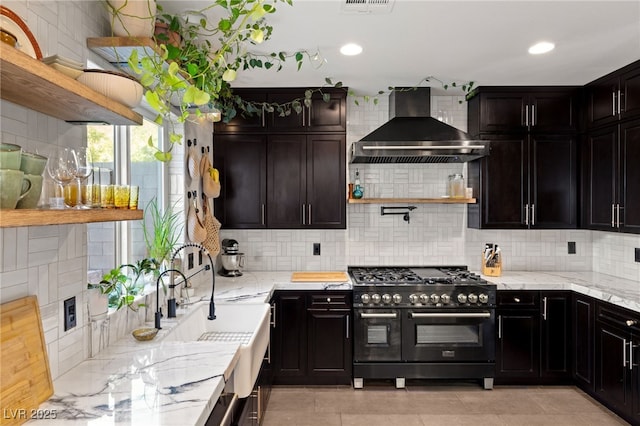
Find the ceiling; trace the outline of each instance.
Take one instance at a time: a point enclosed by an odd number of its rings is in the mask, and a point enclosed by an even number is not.
[[[473,82],[477,85],[582,85],[640,58],[640,0],[614,1],[469,1],[391,0],[391,10],[381,7],[369,13],[343,11],[345,0],[293,0],[293,6],[278,2],[276,13],[268,16],[268,23],[274,27],[272,38],[250,50],[265,53],[283,51],[292,52],[302,49],[312,52],[319,51],[326,62],[316,70],[308,60],[298,72],[293,61],[287,62],[281,71],[252,70],[241,72],[233,85],[237,87],[303,87],[322,86],[326,78],[341,82],[361,95],[374,95],[390,86],[416,86],[424,77],[433,76],[445,82]],[[199,10],[212,1],[160,1],[167,11]],[[557,47],[545,55],[531,55],[526,52],[530,45],[541,40],[553,41]],[[353,57],[342,56],[337,50],[346,42],[355,42],[363,46],[363,53]],[[443,85],[433,80],[428,84],[438,91]]]

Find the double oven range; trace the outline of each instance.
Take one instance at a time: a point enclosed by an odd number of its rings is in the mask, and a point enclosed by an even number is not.
[[[354,352],[353,375],[355,388],[362,388],[366,379],[395,379],[397,388],[405,387],[405,379],[480,379],[485,389],[492,389],[495,363],[495,325],[496,287],[479,276],[468,271],[465,266],[438,267],[348,267],[353,284],[354,320]]]

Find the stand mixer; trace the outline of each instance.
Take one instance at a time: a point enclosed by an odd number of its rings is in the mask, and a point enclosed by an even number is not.
[[[219,272],[221,276],[234,277],[241,276],[244,265],[244,253],[239,253],[238,241],[231,239],[223,239],[221,244],[222,250],[220,256],[222,267]]]

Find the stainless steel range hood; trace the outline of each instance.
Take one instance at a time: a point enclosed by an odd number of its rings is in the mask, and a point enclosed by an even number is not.
[[[430,88],[407,89],[392,92],[389,97],[389,121],[360,140],[352,144],[350,163],[460,163],[474,160],[488,154],[488,146],[486,141],[474,140],[466,133],[454,127],[444,123],[430,116]]]

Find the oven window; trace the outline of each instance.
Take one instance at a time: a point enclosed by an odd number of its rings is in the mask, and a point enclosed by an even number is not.
[[[368,325],[367,328],[367,344],[388,344],[388,338],[387,325]]]
[[[478,326],[470,325],[416,325],[416,344],[438,344],[455,343],[476,344],[480,344],[480,335]]]

